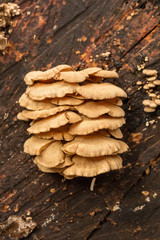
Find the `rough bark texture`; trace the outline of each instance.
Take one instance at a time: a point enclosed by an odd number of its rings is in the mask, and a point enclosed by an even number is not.
[[[159,239],[160,233],[159,223],[160,219],[160,192],[159,188],[160,174],[159,158],[160,154],[160,118],[159,120],[160,107],[152,114],[144,113],[142,102],[147,96],[146,91],[142,89],[138,91],[137,80],[144,80],[144,75],[137,69],[137,65],[145,63],[145,67],[158,70],[160,62],[159,10],[160,4],[159,0],[104,0],[42,0],[36,1],[18,0],[14,2],[19,4],[22,14],[13,19],[13,31],[8,38],[9,44],[4,55],[0,54],[0,100],[1,104],[0,131],[0,160],[1,164],[0,175],[0,213],[1,221],[5,221],[11,215],[24,216],[30,211],[30,215],[37,224],[36,229],[26,238],[30,240],[41,239],[49,240],[56,239],[100,239],[117,239],[142,239]],[[26,73],[32,70],[44,70],[62,63],[70,64],[77,68],[82,69],[87,66],[103,66],[108,65],[110,69],[116,69],[121,77],[115,82],[128,93],[128,99],[124,100],[124,108],[126,112],[127,123],[123,128],[125,139],[130,147],[130,151],[123,155],[124,167],[121,171],[108,173],[97,177],[94,192],[89,191],[91,179],[80,178],[69,181],[56,174],[45,174],[39,171],[32,161],[31,157],[23,153],[23,144],[27,137],[26,129],[29,124],[17,120],[16,116],[20,109],[17,101],[26,88],[23,78]],[[107,60],[99,54],[111,51],[111,56]],[[146,122],[155,120],[155,122],[146,127]],[[136,139],[131,133],[138,133]],[[150,61],[145,62],[146,55]]]

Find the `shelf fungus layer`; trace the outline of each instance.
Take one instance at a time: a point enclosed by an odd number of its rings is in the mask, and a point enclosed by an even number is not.
[[[58,173],[68,179],[72,179],[76,177],[93,177],[114,170],[122,169],[122,158],[118,155],[128,151],[128,145],[122,141],[123,135],[120,128],[125,122],[125,113],[121,106],[124,105],[120,97],[127,97],[125,91],[118,86],[107,82],[107,79],[118,78],[118,74],[114,71],[110,71],[97,67],[91,67],[78,71],[74,71],[71,66],[63,64],[44,71],[34,71],[27,73],[24,79],[27,86],[26,90],[19,99],[20,106],[26,109],[18,113],[17,118],[24,121],[31,121],[30,126],[27,130],[32,136],[24,142],[24,152],[31,155],[35,155],[34,162],[42,172],[49,173]],[[153,111],[153,102],[144,102],[147,111]],[[157,98],[154,104],[159,104],[159,99]],[[145,72],[146,75],[151,76],[151,72]],[[151,84],[159,84],[159,82],[154,82]]]

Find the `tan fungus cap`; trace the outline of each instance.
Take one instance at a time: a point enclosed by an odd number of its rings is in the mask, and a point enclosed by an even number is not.
[[[113,170],[120,169],[122,166],[122,160],[120,156],[116,155],[112,156],[105,156],[101,157],[87,158],[79,156],[74,156],[72,159],[72,160],[74,164],[63,171],[64,178],[66,175],[68,179],[69,176],[73,177],[76,176],[76,177],[80,176],[87,177],[93,177],[100,174],[107,172],[111,171],[109,170]]]
[[[22,112],[19,112],[17,115],[17,119],[24,121],[29,121],[29,119],[23,116]]]
[[[79,155],[85,157],[95,157],[107,155],[111,155],[119,153],[122,153],[128,150],[128,148],[127,144],[119,140],[114,139],[100,135],[96,134],[91,134],[93,135],[83,136],[78,136],[72,141],[68,143],[64,144],[64,147],[63,145],[62,150],[66,153],[70,155]]]
[[[29,110],[44,110],[53,108],[54,106],[55,105],[51,104],[50,100],[44,99],[46,100],[40,101],[36,101],[32,99],[24,93],[20,98],[19,101],[20,106],[23,107],[27,108]]]
[[[141,72],[144,74],[150,76],[157,75],[157,71],[155,70],[145,69]]]
[[[43,132],[47,132],[51,130],[53,128],[58,128],[67,124],[68,123],[74,123],[82,120],[82,118],[77,114],[73,112],[61,112],[63,113],[56,114],[56,115],[45,118],[36,122],[29,128],[26,130],[30,133],[35,133],[35,134]]]
[[[108,129],[109,133],[114,137],[119,139],[123,138],[123,134],[120,129],[121,128],[119,128],[112,130]]]
[[[59,173],[65,170],[66,168],[67,167],[72,165],[73,163],[71,160],[71,158],[67,156],[65,156],[64,162],[60,164],[53,168],[49,168],[45,167],[36,161],[36,159],[34,159],[34,163],[37,164],[38,168],[42,171],[48,173]]]
[[[145,107],[144,110],[146,112],[155,112],[155,108],[147,107]]]
[[[57,74],[61,71],[64,70],[62,71],[66,70],[67,71],[71,69],[72,68],[68,65],[59,65],[55,67],[45,71],[32,71],[26,74],[26,77],[25,75],[24,80],[27,85],[31,85],[36,81],[46,81],[50,79],[53,79],[56,75]]]
[[[89,76],[88,75],[85,71],[81,70],[83,71],[74,71],[62,72],[58,72],[60,73],[56,75],[55,79],[58,80],[62,80],[66,82],[73,83],[77,83],[85,81]]]
[[[65,158],[65,156],[62,150],[61,151],[62,143],[60,141],[56,141],[52,143],[42,151],[40,155],[35,158],[35,160],[36,162],[44,167],[51,168],[55,167],[64,162]]]
[[[91,83],[86,85],[77,87],[77,92],[81,95],[87,99],[91,99],[98,100],[108,99],[118,97],[127,97],[126,93],[120,88],[110,83],[100,83],[102,84]]]
[[[51,140],[41,139],[34,136],[30,137],[32,138],[27,139],[25,143],[24,144],[24,152],[29,154],[32,155],[39,155],[41,151],[47,147],[52,141],[53,143],[53,140]]]
[[[75,109],[80,113],[90,118],[96,118],[104,114],[108,113],[109,116],[118,117],[123,117],[125,114],[125,112],[119,107],[109,103],[100,101],[97,102],[91,101],[83,103],[82,104],[78,106],[74,106]]]
[[[24,110],[20,113],[22,114],[24,118],[32,119],[37,120],[35,119],[45,118],[56,114],[65,110],[69,109],[69,106],[60,106],[58,107],[53,107],[52,109],[42,110],[34,111]]]
[[[102,68],[94,67],[90,67],[92,68],[87,68],[83,70],[83,71],[89,75],[93,75],[93,74],[97,73],[97,72],[102,70]]]
[[[157,105],[160,105],[160,99],[156,99],[155,102]]]
[[[73,140],[73,139],[75,136],[68,133],[69,127],[70,126],[66,125],[59,128],[53,129],[52,130],[48,132],[44,132],[37,134],[36,133],[36,137],[44,139],[48,139],[61,140],[69,141]]]
[[[101,70],[96,73],[94,73],[92,74],[96,77],[107,78],[118,78],[119,77],[117,73],[114,71]]]
[[[83,117],[83,121],[82,121],[78,123],[73,124],[70,126],[69,133],[73,135],[86,135],[99,130],[102,129],[108,129],[113,130],[120,127],[125,123],[125,119],[123,118],[115,118],[107,116],[103,116],[95,119],[91,119],[86,117]]]
[[[32,86],[27,88],[26,93],[31,99],[39,101],[48,98],[59,98],[63,97],[67,94],[71,94],[75,92],[78,85],[76,84],[67,83],[62,81],[61,82],[57,82],[49,84],[39,83],[37,83]]]

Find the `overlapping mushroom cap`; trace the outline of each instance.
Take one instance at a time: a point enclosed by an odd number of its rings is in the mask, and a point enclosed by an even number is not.
[[[74,105],[73,106],[82,104],[84,101],[84,100],[71,97],[66,96],[68,97],[59,98],[55,98],[51,100],[51,103],[57,105],[65,105],[70,106]]]
[[[63,175],[67,178],[71,178],[77,176],[89,177],[93,177],[100,174],[107,172],[111,171],[109,170],[113,170],[120,169],[122,166],[122,161],[121,157],[117,155],[111,156],[106,156],[90,158],[83,157],[75,155],[72,159],[73,165],[67,168],[63,171]]]
[[[115,118],[107,116],[103,116],[95,119],[91,119],[87,117],[83,117],[83,121],[82,121],[78,123],[73,124],[70,126],[69,133],[73,135],[86,135],[92,133],[101,129],[108,129],[112,130],[116,129],[120,127],[125,123],[125,119],[123,118]]]
[[[55,129],[53,129],[47,132],[42,132],[38,134],[36,134],[36,138],[37,137],[41,139],[46,139],[61,140],[69,141],[73,140],[75,136],[70,134],[69,133],[69,127],[70,126],[66,125]]]
[[[42,101],[36,101],[31,98],[25,93],[20,97],[19,102],[20,106],[23,107],[27,108],[29,110],[45,110],[53,108],[55,106],[47,99],[46,99]]]
[[[28,96],[34,100],[41,101],[39,100],[43,100],[47,98],[52,98],[63,97],[68,94],[71,94],[75,92],[78,86],[79,85],[75,84],[68,83],[61,81],[61,82],[49,83],[51,84],[37,83],[27,88],[26,93]]]
[[[63,112],[47,118],[45,118],[34,123],[31,127],[26,130],[30,133],[38,134],[37,133],[45,132],[49,131],[54,128],[60,128],[58,127],[63,126],[69,123],[75,123],[81,121],[82,119],[79,115],[73,112],[69,111],[65,112]]]
[[[40,155],[41,151],[47,147],[52,141],[53,140],[42,139],[35,137],[37,136],[32,136],[31,138],[27,139],[27,140],[24,144],[24,152],[29,153],[31,155]]]
[[[110,83],[104,83],[100,84],[92,83],[86,85],[77,87],[77,89],[76,91],[81,95],[87,99],[101,100],[114,98],[117,97],[127,97],[126,93],[120,88]]]
[[[93,102],[95,101],[88,101],[78,106],[74,106],[75,109],[80,113],[88,117],[89,118],[96,118],[102,115],[107,113],[109,116],[116,117],[124,117],[125,114],[122,108],[119,107],[109,103],[101,101]]]
[[[125,122],[124,116],[125,114],[122,108],[122,101],[119,97],[127,97],[126,93],[119,87],[107,82],[102,82],[103,78],[118,78],[118,74],[114,71],[107,71],[97,67],[89,68],[79,71],[72,71],[70,66],[66,65],[60,65],[46,71],[34,71],[27,74],[24,79],[28,86],[26,91],[19,99],[20,106],[24,107],[27,109],[19,113],[17,117],[22,120],[27,121],[32,120],[28,129],[29,134],[33,134],[24,144],[24,151],[32,155],[37,155],[33,161],[41,171],[51,173],[59,173],[68,179],[81,176],[86,177],[91,177],[113,170],[122,168],[122,158],[118,155],[128,150],[127,144],[120,140],[123,136],[120,128]]]
[[[63,151],[68,154],[73,155],[79,155],[85,157],[95,157],[109,155],[114,155],[118,153],[122,153],[126,151],[127,151],[128,147],[125,143],[119,140],[115,140],[115,139],[109,137],[105,137],[101,135],[95,134],[90,134],[92,135],[82,136],[76,136],[73,140],[68,143],[64,144],[64,145],[62,148]]]
[[[57,66],[53,68],[43,72],[44,71],[34,71],[30,72],[25,76],[24,80],[27,85],[31,85],[36,81],[46,81],[51,79],[55,79],[54,78],[56,75],[57,74],[63,70],[63,71],[67,70],[66,71],[71,69],[72,68],[68,65],[60,65],[58,66]]]

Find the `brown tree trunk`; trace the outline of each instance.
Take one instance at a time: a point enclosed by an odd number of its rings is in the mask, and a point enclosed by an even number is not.
[[[144,113],[142,101],[148,97],[146,90],[136,85],[137,81],[145,82],[145,77],[140,70],[141,64],[147,68],[158,70],[160,65],[160,29],[158,24],[160,20],[159,13],[160,2],[155,0],[103,0],[32,0],[16,0],[21,9],[21,15],[13,19],[12,33],[8,37],[8,46],[4,55],[0,54],[0,98],[1,104],[0,149],[0,160],[1,164],[0,175],[0,213],[2,222],[12,215],[26,215],[28,211],[38,226],[26,239],[43,239],[48,240],[57,239],[96,239],[100,240],[119,239],[159,239],[160,233],[159,225],[160,217],[159,183],[160,179],[159,169],[160,143],[160,107],[153,113]],[[124,106],[126,113],[126,124],[123,129],[125,140],[130,145],[130,151],[123,155],[124,167],[121,171],[108,173],[97,177],[94,192],[89,191],[91,178],[80,178],[72,180],[64,180],[59,174],[45,174],[39,171],[33,162],[33,158],[23,152],[23,143],[28,138],[26,130],[28,124],[17,120],[16,116],[20,109],[17,101],[26,88],[23,78],[26,73],[32,70],[44,70],[62,63],[69,64],[81,69],[87,66],[100,66],[105,68],[107,64],[110,69],[116,69],[120,77],[115,83],[123,88],[128,93],[128,99],[124,100]],[[102,53],[111,52],[110,56],[106,58]],[[160,88],[155,89],[160,92]]]

